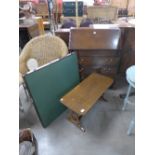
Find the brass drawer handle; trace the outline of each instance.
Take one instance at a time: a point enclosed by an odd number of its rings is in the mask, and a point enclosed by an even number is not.
[[[84,71],[84,68],[81,68],[79,72],[80,72],[80,73]]]
[[[93,34],[96,35],[96,31],[93,31]]]

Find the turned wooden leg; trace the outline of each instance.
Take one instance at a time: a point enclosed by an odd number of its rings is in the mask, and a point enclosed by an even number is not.
[[[72,111],[71,110],[68,116],[68,120],[71,122],[79,128],[81,129],[79,130],[83,130],[81,131],[85,132],[85,130],[81,125],[81,121],[80,123],[81,116],[80,116],[74,112]]]
[[[107,98],[106,100],[104,96],[100,96],[102,97],[100,99],[106,102],[108,102]]]

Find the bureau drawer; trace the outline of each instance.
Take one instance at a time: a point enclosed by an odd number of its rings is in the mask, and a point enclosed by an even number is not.
[[[111,65],[118,65],[119,63],[120,58],[118,57],[100,57],[94,56],[96,57],[79,57],[79,64],[82,66],[96,66]]]
[[[85,57],[90,56],[94,57],[95,56],[107,56],[108,58],[108,56],[112,57],[119,56],[120,55],[120,51],[118,50],[83,50],[85,51],[79,50],[81,51],[77,51],[78,55],[81,57]]]
[[[90,28],[80,28],[70,29],[70,36],[69,49],[72,50],[92,50],[118,50],[119,46],[119,42],[121,34],[121,30],[117,27],[118,28],[102,29],[96,29],[92,28],[88,27]]]
[[[81,77],[84,78],[91,74],[91,73],[95,72],[105,75],[112,77],[116,77],[114,76],[116,75],[118,70],[118,66],[108,66],[96,67],[92,67],[84,66],[86,67],[82,67],[81,72]]]
[[[116,75],[116,74],[118,71],[118,66],[101,66],[103,67],[99,69],[99,71],[101,74],[112,75]]]

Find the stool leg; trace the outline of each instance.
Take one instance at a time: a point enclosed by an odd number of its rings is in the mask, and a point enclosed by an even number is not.
[[[20,97],[19,98],[19,108],[23,113],[24,111],[24,110]]]
[[[125,99],[126,95],[127,94],[120,94],[120,97],[121,99]],[[129,95],[129,97],[132,96],[136,95],[135,94],[135,92],[131,92]]]
[[[133,129],[135,125],[135,119],[132,119],[129,126],[127,133],[127,135],[129,135],[130,136]]]
[[[31,100],[30,99],[30,96],[29,95],[26,87],[24,83],[23,82],[23,86],[26,97],[27,101]]]
[[[28,92],[24,83],[22,84],[18,87],[22,86],[24,90],[24,94],[26,95],[26,101],[31,101],[32,104],[32,100]],[[19,97],[19,109],[23,112],[25,112],[23,106],[23,104],[20,98],[20,95]]]
[[[24,110],[22,102],[20,98],[20,93],[19,95],[19,110],[22,112],[24,112]],[[19,85],[19,89],[20,87],[20,86],[23,84]]]
[[[129,85],[126,96],[124,100],[124,102],[122,110],[124,111],[126,107],[128,102],[128,98],[131,90],[131,85]]]

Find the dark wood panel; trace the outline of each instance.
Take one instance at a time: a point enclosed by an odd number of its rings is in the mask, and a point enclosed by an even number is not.
[[[68,47],[69,43],[69,35],[70,31],[69,30],[65,30],[61,29],[63,30],[57,30],[55,33],[55,35],[59,37],[63,40],[64,40],[64,41]]]
[[[98,56],[98,57],[103,56],[109,57],[110,56],[118,56],[120,52],[118,51],[120,50],[104,50],[102,49],[98,50],[94,50],[88,49],[90,50],[75,50],[78,51],[78,54],[80,57],[91,56],[93,57]]]
[[[74,28],[76,29],[71,29],[70,33],[69,48],[70,50],[74,50],[79,49],[77,50],[84,49],[82,50],[90,49],[88,50],[99,49],[107,49],[114,50],[118,49],[119,42],[120,38],[120,34],[121,32],[119,28],[107,29],[102,29],[84,28]]]
[[[26,44],[30,39],[30,36],[27,29],[19,29],[19,46],[23,49]]]
[[[96,61],[100,61],[97,63],[102,64],[100,58],[101,57],[106,57],[104,58],[112,57],[112,59],[114,59],[118,57],[120,57],[121,61],[117,64],[116,62],[116,66],[119,66],[118,71],[118,73],[125,73],[126,69],[130,66],[135,64],[135,28],[133,27],[121,27],[121,35],[120,40],[119,49],[114,50],[100,49],[91,49],[89,43],[90,45],[89,39],[87,39],[83,40],[83,44],[87,44],[84,46],[88,45],[87,48],[89,47],[90,49],[73,49],[70,51],[76,51],[78,54],[79,60],[79,64],[85,66],[83,65],[87,65],[87,63],[91,63],[96,65]],[[67,30],[59,30],[60,38],[62,38],[68,45],[69,38],[69,34],[70,30],[66,31]],[[77,28],[76,30],[76,34],[78,34],[78,38],[83,38],[84,35],[85,37],[84,29],[78,33]],[[75,42],[74,44],[79,44],[75,46],[80,46],[80,43],[82,42],[77,42],[79,41],[75,39],[76,35],[74,38],[74,40],[71,40],[72,38],[70,38],[70,42],[71,41],[70,44],[72,44],[71,42]],[[84,57],[90,57],[90,58],[83,60],[85,61],[81,63],[81,59]],[[99,40],[95,40],[93,44],[96,44],[95,46],[97,46],[97,42],[101,42]],[[86,67],[85,72],[87,72],[87,68]],[[104,42],[102,40],[102,42],[100,44]],[[90,59],[91,61],[91,62],[89,61]],[[62,32],[65,31],[67,32]],[[82,32],[84,33],[79,33]],[[91,31],[92,33],[92,30]],[[88,34],[88,31],[87,32]],[[92,57],[94,58],[91,58]]]
[[[111,56],[107,57],[102,57],[104,56],[100,57],[96,56],[92,57],[89,56],[85,57],[80,57],[79,59],[79,63],[80,65],[89,66],[101,66],[106,64],[107,65],[114,65],[118,64],[118,63],[120,59],[119,57],[109,57]]]
[[[81,71],[80,75],[81,73],[81,79],[83,79],[88,76],[92,73],[94,72],[99,73],[103,75],[104,75],[114,78],[117,73],[118,67],[114,66],[108,66],[104,65],[106,66],[97,66],[99,67],[95,66],[93,66],[89,67],[91,66],[86,66],[82,67]]]
[[[101,74],[114,76],[117,74],[119,62],[120,61],[119,52],[119,45],[121,33],[120,34],[120,29],[116,28],[112,29],[94,29],[86,28],[84,29],[71,29],[70,36],[69,48],[74,51],[78,52],[79,63],[81,71],[81,78],[84,78],[93,72],[101,73]]]
[[[77,52],[79,59],[79,63],[81,67],[83,66],[98,66],[98,67],[103,65],[103,64],[107,65],[106,59],[110,59],[114,60],[110,63],[112,64],[108,63],[108,64],[112,66],[116,66],[118,68],[118,72],[115,74],[119,73],[123,73],[124,74],[127,68],[130,66],[135,64],[135,28],[133,27],[121,27],[121,35],[120,37],[118,49],[106,49],[100,46],[98,47],[95,47],[99,45],[97,44],[103,44],[104,42],[103,38],[99,40],[96,40],[94,36],[93,39],[94,37],[93,45],[89,46],[89,49],[81,49],[81,47],[78,48],[80,49],[73,49],[69,51],[73,51]],[[88,44],[84,46],[87,46],[91,44],[92,43],[88,41],[91,39],[87,36],[91,36],[90,35],[86,35],[86,37],[84,32],[83,34],[84,29],[83,27],[82,31],[80,30],[79,32],[76,28],[76,30],[74,38],[72,37],[70,37],[70,45],[72,41],[74,42],[73,44],[77,44],[76,47],[81,45],[82,44]],[[69,42],[69,38],[70,30],[66,31],[67,30],[59,30],[58,34],[57,32],[56,31],[56,36],[57,34],[67,43]],[[114,64],[114,61],[120,57],[120,62],[118,59],[118,63]],[[84,36],[85,40],[79,42],[80,38],[82,39]],[[90,31],[92,34],[92,28],[91,30],[90,28],[88,32],[86,28],[87,33]],[[89,74],[94,71],[96,70],[92,69],[91,71],[92,72],[88,71]],[[101,60],[101,56],[103,58],[104,56],[103,63]],[[93,46],[97,49],[92,49],[91,46]],[[87,69],[89,70],[89,68],[86,67],[85,71],[85,73]],[[114,72],[112,71],[112,76]],[[100,47],[102,49],[98,49]],[[100,33],[103,34],[103,33],[104,32]],[[78,36],[78,37],[76,36],[77,34]],[[84,59],[84,60],[81,59],[85,58]],[[67,32],[62,32],[65,31]]]
[[[19,45],[22,49],[30,39],[34,37],[39,35],[38,24],[35,23],[27,24],[22,21],[19,25]]]
[[[121,63],[120,67],[119,72],[124,73],[125,73],[126,69],[130,66],[135,64],[135,28],[121,28],[122,30],[122,43],[121,58]]]

